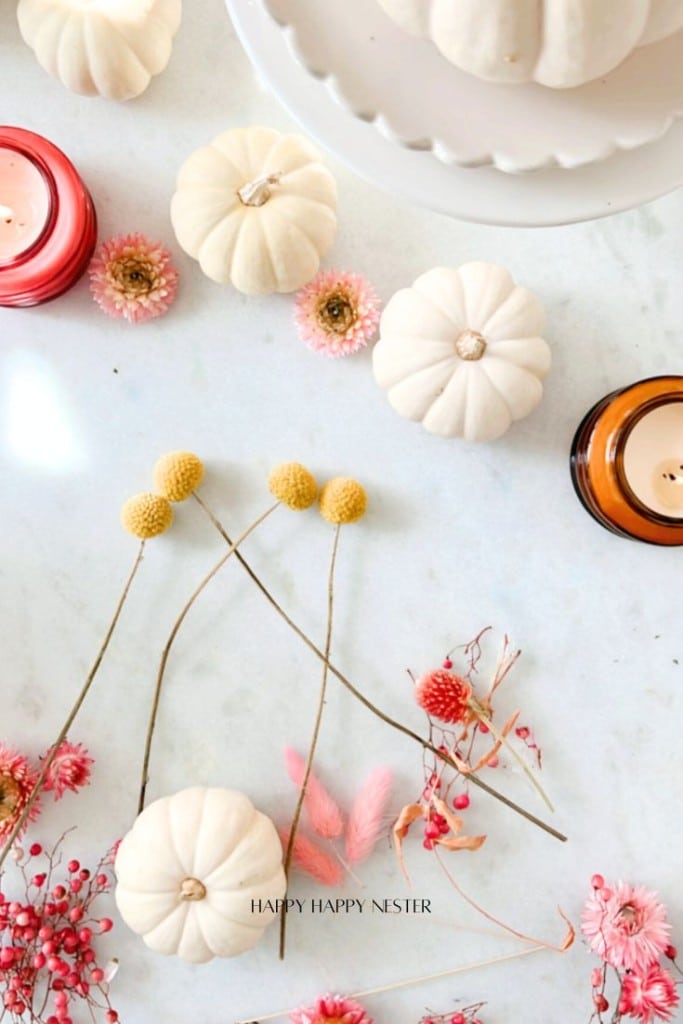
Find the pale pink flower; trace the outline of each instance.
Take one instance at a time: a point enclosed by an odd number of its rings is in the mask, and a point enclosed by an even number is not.
[[[76,792],[79,788],[89,784],[90,778],[90,767],[94,762],[82,744],[73,744],[65,740],[59,747],[47,773],[43,786],[46,791],[54,791],[56,801],[61,798],[67,789]],[[49,750],[46,757],[50,754]]]
[[[374,287],[359,274],[331,270],[321,272],[297,294],[294,314],[300,337],[312,349],[325,352],[329,357],[336,357],[350,355],[366,345],[375,333],[379,320],[379,301]]]
[[[678,1004],[679,998],[674,980],[669,973],[655,963],[642,975],[633,973],[625,974],[623,978],[618,1013],[640,1020],[644,1024],[649,1024],[656,1019],[667,1021],[671,1020],[675,1008]]]
[[[39,770],[22,755],[0,743],[0,840],[10,835],[25,808],[39,778]],[[40,812],[39,801],[35,800],[31,808],[25,826],[36,818]]]
[[[171,255],[161,244],[152,242],[142,233],[117,236],[103,243],[93,258],[89,267],[91,293],[102,310],[109,316],[126,319],[133,324],[162,316],[174,300],[178,283],[178,273],[171,263]]]
[[[613,887],[596,889],[586,902],[582,915],[582,931],[588,940],[591,950],[609,964],[618,969],[631,970],[642,973],[655,962],[668,946],[670,926],[667,922],[666,909],[658,899],[657,894],[641,886],[633,886],[620,882]]]
[[[374,1024],[372,1020],[361,1005],[352,999],[328,994],[319,998],[313,1006],[300,1009],[291,1014],[290,1020],[295,1024]]]

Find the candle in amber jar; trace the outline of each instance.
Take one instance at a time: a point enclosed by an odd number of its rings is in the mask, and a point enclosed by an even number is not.
[[[683,545],[683,376],[663,376],[642,381],[606,396],[588,412],[575,435],[571,456],[572,478],[579,498],[597,521],[615,533],[659,545]]]
[[[96,242],[96,217],[92,198],[73,165],[57,147],[40,136],[20,128],[0,127],[0,306],[26,306],[48,301],[70,288],[86,270]]]

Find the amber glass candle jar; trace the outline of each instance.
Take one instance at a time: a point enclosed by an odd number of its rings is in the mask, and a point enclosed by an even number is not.
[[[588,511],[601,525],[620,535],[659,545],[683,545],[683,376],[662,376],[644,380],[606,396],[588,412],[576,432],[571,453],[571,472],[577,494]]]
[[[37,134],[16,127],[0,127],[0,306],[28,306],[48,301],[69,289],[85,272],[95,247],[97,232],[95,208],[89,193],[71,162],[55,145]]]

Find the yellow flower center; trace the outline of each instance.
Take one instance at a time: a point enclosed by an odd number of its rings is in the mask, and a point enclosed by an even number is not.
[[[17,783],[11,776],[4,775],[0,777],[0,822],[6,820],[14,815],[19,804],[21,793],[20,787]]]
[[[317,308],[317,318],[321,326],[327,331],[335,334],[344,335],[357,321],[357,312],[347,295],[340,290],[326,296]]]
[[[121,258],[113,262],[110,271],[113,282],[121,292],[130,297],[137,297],[147,295],[154,290],[157,285],[157,277],[153,265],[134,256],[121,256]]]

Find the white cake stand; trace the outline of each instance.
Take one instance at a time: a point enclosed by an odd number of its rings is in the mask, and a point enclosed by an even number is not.
[[[552,167],[577,168],[658,140],[683,113],[683,32],[636,50],[608,75],[570,90],[551,89],[532,83],[511,86],[486,82],[451,65],[430,41],[410,36],[396,25],[373,0],[262,0],[279,25],[296,60],[324,84],[339,104],[398,144],[430,152],[445,163],[471,168],[489,166],[511,173],[523,173]]]
[[[322,79],[316,79],[294,56],[286,36],[259,0],[226,0],[236,31],[255,66],[290,113],[299,121],[305,131],[373,185],[431,209],[474,222],[514,226],[547,226],[593,219],[631,208],[666,193],[683,184],[683,124],[679,121],[658,141],[573,170],[554,168],[529,174],[510,175],[489,167],[469,169],[446,165],[431,153],[410,149],[385,136],[337,103]]]

